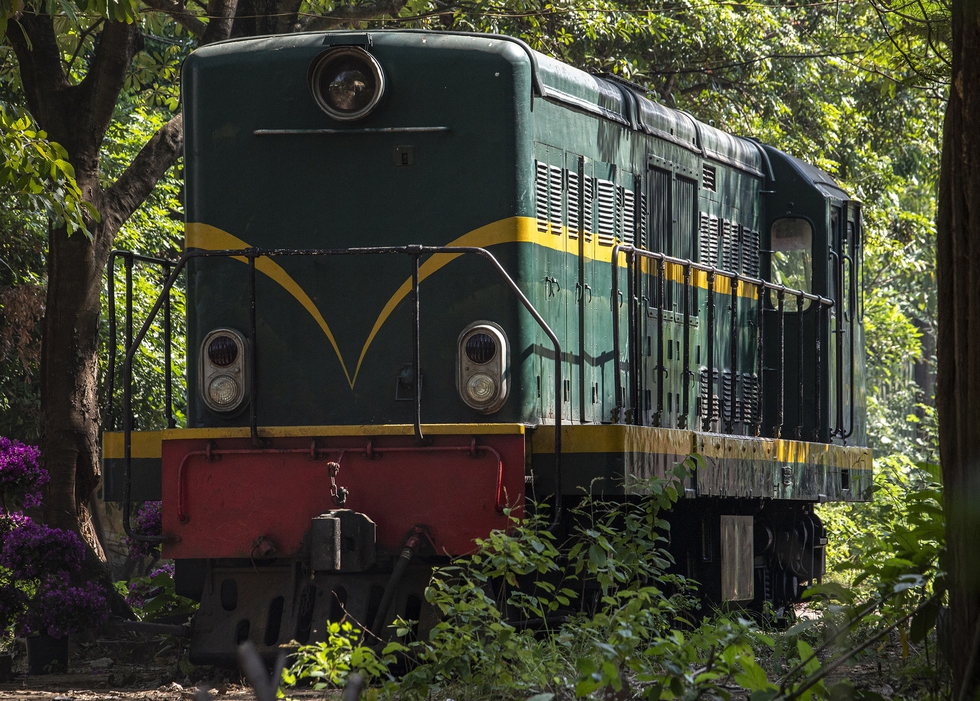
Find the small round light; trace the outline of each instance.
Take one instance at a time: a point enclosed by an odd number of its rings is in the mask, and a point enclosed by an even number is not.
[[[497,383],[490,375],[483,373],[477,373],[468,378],[465,387],[468,395],[473,402],[479,404],[491,402],[497,393]]]
[[[469,338],[466,342],[465,349],[466,354],[470,361],[477,364],[485,364],[493,360],[496,353],[496,344],[490,335],[483,333],[476,333]]]
[[[351,121],[363,118],[372,111],[379,101],[384,91],[384,78],[379,62],[370,54],[360,47],[338,47],[321,54],[313,64],[310,76],[310,88],[319,107],[333,118],[344,121]]]
[[[229,336],[217,336],[211,340],[208,346],[207,353],[212,364],[221,367],[226,367],[232,364],[238,358],[238,347],[234,339]]]
[[[211,400],[215,405],[224,407],[232,405],[238,398],[240,391],[238,383],[232,378],[226,375],[218,375],[210,381],[208,388],[208,394]]]

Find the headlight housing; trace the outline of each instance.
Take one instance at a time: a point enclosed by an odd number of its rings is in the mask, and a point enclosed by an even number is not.
[[[509,349],[506,336],[501,326],[489,321],[479,321],[467,326],[459,337],[457,359],[457,388],[463,402],[472,409],[487,414],[497,412],[506,401],[509,393]]]
[[[247,403],[250,393],[247,361],[246,342],[242,334],[230,328],[220,328],[210,332],[203,340],[200,355],[199,390],[205,405],[213,411],[225,414],[236,411]]]
[[[310,90],[318,106],[329,116],[339,121],[354,121],[364,118],[374,110],[384,93],[385,81],[381,67],[377,60],[363,48],[351,46],[343,46],[329,49],[318,56],[311,65],[309,76]]]

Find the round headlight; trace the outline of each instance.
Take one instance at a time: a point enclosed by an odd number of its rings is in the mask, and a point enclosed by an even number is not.
[[[210,361],[215,365],[221,367],[226,367],[233,363],[238,357],[238,346],[234,339],[229,336],[216,336],[208,345],[207,351]]]
[[[329,50],[318,57],[312,66],[310,77],[310,88],[319,107],[335,120],[352,121],[366,117],[377,105],[384,91],[384,78],[379,62],[370,54],[360,47],[338,47]]]
[[[497,383],[490,375],[483,373],[477,373],[469,377],[466,383],[465,388],[468,395],[473,402],[479,404],[487,403],[493,400],[497,392]]]
[[[226,375],[216,375],[210,382],[208,386],[208,393],[209,397],[214,404],[221,407],[233,405],[239,396],[240,389],[238,383],[232,378]]]
[[[486,333],[476,333],[467,340],[465,347],[465,351],[468,358],[471,362],[478,364],[485,364],[491,361],[494,357],[496,353],[496,344],[492,338]]]

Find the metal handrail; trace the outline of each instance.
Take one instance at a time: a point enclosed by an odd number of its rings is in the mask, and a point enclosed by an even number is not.
[[[117,327],[115,297],[115,264],[117,259],[123,259],[126,267],[125,347],[127,351],[132,344],[133,303],[132,274],[134,263],[144,263],[159,266],[164,274],[165,278],[169,276],[171,267],[176,263],[171,260],[138,254],[131,251],[118,249],[110,252],[107,266],[108,270],[107,294],[108,302],[108,332],[109,338],[107,380],[107,391],[105,411],[105,423],[111,426],[113,417],[113,398],[115,390],[116,349],[117,345]],[[172,353],[171,338],[171,307],[169,294],[164,305],[164,331],[165,345],[164,352],[165,374],[165,416],[168,428],[173,428],[175,424],[172,406],[172,378],[171,357]]]
[[[618,299],[620,254],[625,254],[627,274],[632,281],[637,257],[655,260],[658,285],[658,404],[653,425],[660,425],[663,408],[663,340],[664,290],[667,264],[679,266],[683,269],[684,339],[684,377],[690,377],[690,312],[689,305],[692,271],[704,272],[708,279],[707,299],[708,313],[707,359],[709,388],[707,413],[703,430],[709,430],[714,410],[714,394],[710,386],[713,382],[715,280],[717,276],[730,279],[732,287],[732,331],[738,330],[735,317],[738,285],[752,285],[758,289],[757,353],[760,365],[759,376],[760,399],[758,415],[753,417],[752,428],[755,435],[760,435],[763,416],[762,388],[764,383],[764,355],[763,330],[764,290],[777,292],[780,333],[780,355],[785,354],[785,313],[783,302],[786,295],[794,296],[801,310],[805,299],[816,303],[818,332],[824,310],[835,307],[835,301],[824,297],[717,267],[638,248],[630,244],[618,244],[612,248],[612,299]],[[615,414],[620,422],[625,415],[624,395],[619,370],[622,352],[619,309],[613,303],[613,327],[617,406]],[[780,357],[780,394],[776,425],[772,430],[778,438],[782,431],[785,397],[783,370],[785,359]],[[631,320],[628,332],[629,367],[638,366],[634,337],[639,332]],[[726,428],[730,433],[735,422],[736,360],[732,366],[732,400]],[[634,383],[631,398],[633,406],[632,423],[641,424],[637,401],[639,376],[630,379]],[[683,414],[678,417],[679,425],[684,428],[689,410],[689,382],[683,382]],[[817,402],[821,401],[821,386],[820,382],[821,360],[818,359],[816,386]],[[634,283],[629,289],[631,307],[638,302]],[[794,432],[802,435],[803,411],[799,410],[799,424]],[[799,363],[798,384],[803,382],[802,367]],[[732,356],[736,353],[733,341]],[[802,336],[802,323],[798,332]],[[818,342],[818,355],[821,349]]]
[[[136,350],[144,338],[174,284],[189,261],[200,258],[215,258],[244,257],[248,259],[250,307],[249,312],[249,358],[253,382],[250,403],[250,433],[254,443],[261,443],[257,428],[257,387],[255,383],[256,321],[255,260],[261,257],[342,256],[363,255],[408,255],[413,257],[412,291],[413,303],[413,367],[416,371],[414,428],[416,437],[422,438],[421,417],[419,315],[419,259],[426,254],[473,254],[484,258],[507,285],[553,344],[555,355],[555,492],[554,515],[550,528],[557,528],[561,515],[562,488],[561,457],[562,439],[561,426],[562,408],[561,345],[557,336],[510,275],[489,251],[480,247],[411,245],[333,249],[264,249],[258,248],[187,251],[182,255],[165,281],[163,289],[136,335],[128,346],[123,365],[124,383],[123,409],[124,457],[125,472],[124,487],[123,528],[128,537],[145,542],[163,542],[165,536],[146,536],[133,533],[130,522],[132,466],[132,363]]]

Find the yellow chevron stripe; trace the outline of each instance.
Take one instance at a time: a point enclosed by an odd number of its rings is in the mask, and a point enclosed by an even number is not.
[[[263,257],[256,260],[256,269],[275,281],[294,297],[310,314],[325,334],[339,361],[350,387],[353,388],[367,353],[378,333],[398,305],[411,291],[411,276],[403,282],[383,307],[362,347],[353,374],[349,372],[332,330],[310,297],[288,273],[271,259]],[[489,224],[469,232],[445,245],[488,248],[503,243],[531,243],[565,254],[568,231],[566,227],[553,227],[549,224],[547,232],[539,232],[537,219],[528,217],[510,217]],[[251,248],[250,244],[218,228],[197,221],[186,224],[186,247],[207,250],[238,249]],[[598,243],[598,236],[592,235],[590,240],[581,241],[581,255],[587,260],[611,264],[613,247]],[[434,254],[421,264],[419,272],[420,282],[457,258],[461,254]],[[683,266],[669,263],[665,267],[665,277],[679,283],[683,283]],[[717,276],[714,287],[717,294],[731,295],[731,280]],[[693,270],[691,284],[704,289],[708,288],[707,273]],[[754,285],[740,284],[737,296],[754,299],[759,295]],[[648,273],[653,270],[652,260],[641,259],[641,270]],[[621,255],[619,266],[625,268],[625,255]],[[234,259],[248,263],[243,256]],[[566,251],[571,255],[580,255],[574,251]]]
[[[332,331],[312,300],[294,279],[283,269],[268,257],[256,258],[256,269],[274,280],[293,296],[311,314],[325,334],[336,354],[349,384],[353,388],[354,382],[347,369]],[[239,249],[251,248],[249,244],[220,229],[201,223],[188,223],[186,227],[186,247],[206,250]],[[247,259],[243,257],[235,257],[236,260],[247,263]]]

